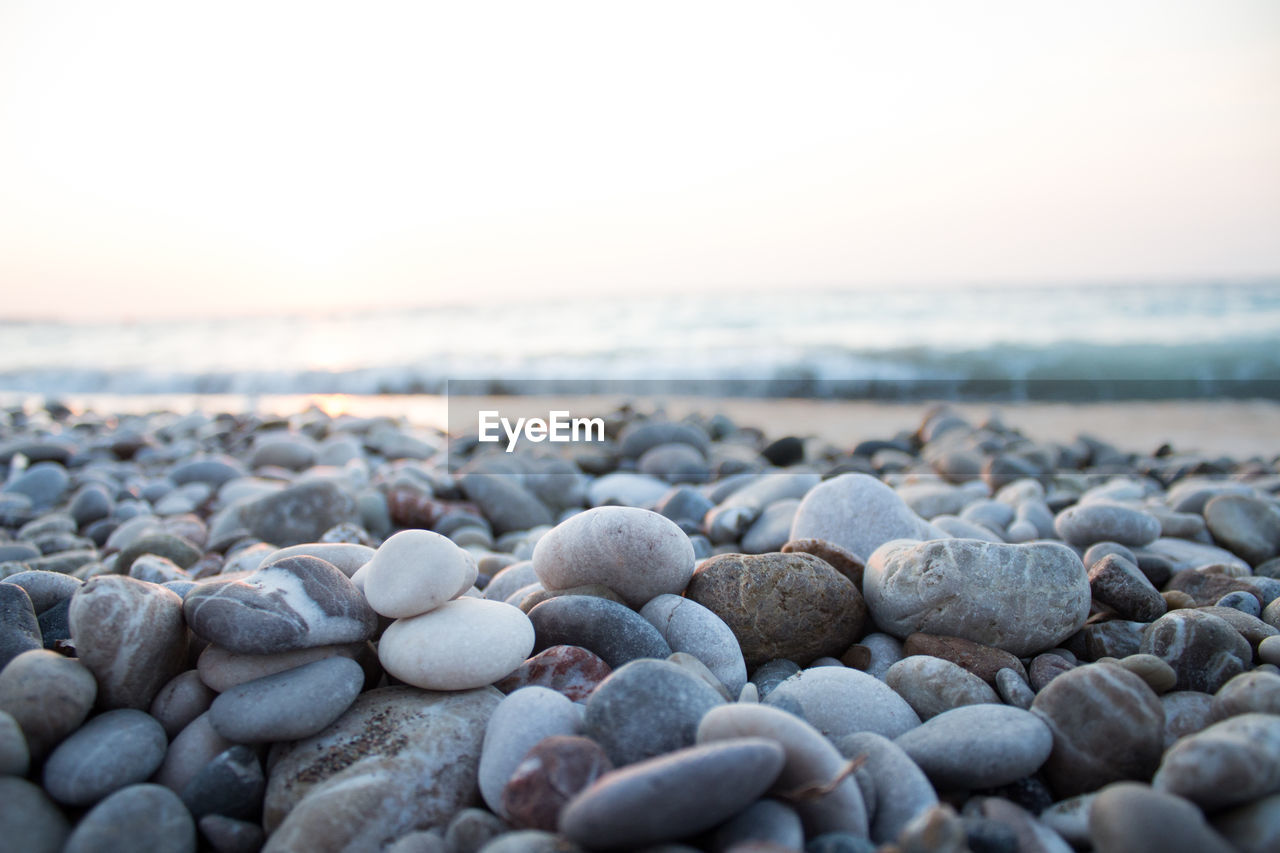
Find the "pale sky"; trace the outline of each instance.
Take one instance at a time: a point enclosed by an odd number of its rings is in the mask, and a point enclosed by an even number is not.
[[[623,289],[669,293],[691,288],[772,288],[1262,277],[1280,275],[1280,3],[1273,0],[1111,0],[1075,2],[509,2],[153,2],[0,0],[0,317],[115,317],[372,307]]]

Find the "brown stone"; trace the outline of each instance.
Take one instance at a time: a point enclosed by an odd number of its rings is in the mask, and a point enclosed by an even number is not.
[[[608,664],[593,652],[579,646],[557,645],[549,648],[532,657],[506,677],[494,684],[502,693],[510,693],[525,686],[541,686],[557,691],[573,701],[585,700],[600,682],[604,680],[612,671]]]
[[[1010,652],[958,637],[917,632],[907,636],[904,645],[904,655],[927,655],[951,661],[993,685],[1000,669],[1007,668],[1024,675],[1025,670],[1020,660]]]
[[[1166,612],[1167,606],[1159,592],[1135,564],[1119,554],[1110,554],[1094,563],[1088,572],[1092,595],[1097,600],[1111,608],[1120,618],[1148,622],[1158,618]]]
[[[760,555],[725,554],[708,559],[695,571],[684,595],[711,610],[730,627],[738,641],[749,669],[771,659],[787,658],[804,666],[818,657],[842,654],[861,634],[867,617],[867,606],[851,581],[822,559],[807,553],[773,553]]]
[[[561,810],[570,799],[605,773],[613,769],[613,765],[600,745],[588,738],[579,736],[551,736],[539,741],[520,763],[502,791],[502,804],[511,825],[517,828],[536,829],[555,832]]]
[[[1188,569],[1176,573],[1166,586],[1166,591],[1179,590],[1191,596],[1197,606],[1211,606],[1228,593],[1236,591],[1245,591],[1258,598],[1258,592],[1246,583],[1224,573],[1199,569]]]
[[[822,559],[847,578],[860,590],[865,564],[855,554],[836,544],[826,540],[813,538],[791,540],[782,546],[781,553],[807,553]]]
[[[1076,666],[1065,658],[1053,653],[1044,653],[1037,656],[1031,663],[1028,669],[1030,685],[1037,692],[1042,690],[1057,677],[1074,668]]]

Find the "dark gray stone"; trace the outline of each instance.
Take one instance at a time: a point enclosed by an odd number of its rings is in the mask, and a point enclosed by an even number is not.
[[[99,520],[109,517],[114,507],[114,501],[104,485],[97,484],[90,484],[77,491],[68,508],[68,512],[80,528]]]
[[[25,651],[43,648],[44,644],[37,616],[29,596],[24,588],[10,583],[0,583],[0,670],[14,658]]]
[[[131,709],[122,709],[104,713],[90,720],[58,746],[49,757],[44,766],[44,788],[59,802],[74,806],[87,806],[126,786],[147,780],[161,765],[169,743],[160,724],[144,712]]]
[[[1119,554],[1110,554],[1092,564],[1088,572],[1093,598],[1108,606],[1123,619],[1150,622],[1166,613],[1167,606],[1160,593],[1134,563]]]
[[[552,524],[554,519],[549,509],[530,491],[522,486],[516,477],[510,475],[473,472],[465,475],[460,479],[459,484],[467,498],[479,506],[497,534],[527,530],[533,527]]]
[[[666,658],[672,651],[659,632],[639,614],[622,604],[595,596],[565,595],[547,600],[534,607],[528,615],[536,631],[535,653],[557,645],[575,645],[588,649],[604,660],[611,668],[616,669],[637,658]]]
[[[1048,758],[1053,747],[1053,737],[1048,726],[1033,713],[1016,708],[992,704],[962,706],[942,713],[898,737],[895,742],[924,772],[940,790],[965,790],[1000,786],[1034,773]]]
[[[38,511],[50,508],[56,504],[68,487],[70,479],[64,467],[56,462],[45,461],[35,463],[3,488],[5,493],[23,496],[30,500],[32,509]]]
[[[1168,662],[1177,675],[1176,689],[1215,693],[1224,683],[1252,664],[1252,650],[1247,640],[1221,617],[1195,610],[1179,609],[1168,613],[1152,624],[1143,638],[1140,649],[1142,653],[1154,655]]]
[[[256,753],[249,746],[237,745],[221,753],[197,772],[181,791],[181,800],[196,819],[212,814],[243,820],[255,820],[260,815],[265,784],[265,778]]]
[[[0,776],[0,837],[7,849],[24,853],[60,853],[70,830],[70,825],[62,812],[39,787],[24,779],[11,776]]]
[[[1223,494],[1211,498],[1204,507],[1204,517],[1209,530],[1216,541],[1252,565],[1262,563],[1280,554],[1280,508],[1274,503],[1251,495],[1235,494]]]
[[[67,842],[63,853],[114,853],[125,850],[135,853],[196,853],[196,828],[190,814],[177,795],[163,786],[152,784],[138,784],[121,789],[100,802],[80,820]]]
[[[240,508],[238,518],[253,536],[281,547],[318,541],[325,531],[344,522],[360,522],[354,497],[334,482],[321,480],[303,483],[257,498]]]
[[[1097,853],[1231,853],[1233,848],[1207,824],[1201,811],[1185,799],[1153,789],[1144,784],[1127,782],[1109,785],[1098,793],[1089,810],[1088,822],[1090,838]]]
[[[41,614],[61,601],[68,600],[83,583],[79,579],[69,575],[48,571],[25,571],[6,577],[3,582],[16,585],[25,589],[31,600],[33,609],[37,614]]]

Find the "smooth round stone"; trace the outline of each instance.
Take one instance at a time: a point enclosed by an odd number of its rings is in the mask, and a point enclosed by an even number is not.
[[[1234,677],[1218,690],[1212,701],[1211,718],[1216,721],[1247,713],[1262,713],[1280,715],[1280,675],[1263,671],[1255,670]]]
[[[354,497],[335,482],[328,480],[311,480],[251,499],[236,509],[235,517],[255,538],[283,547],[318,541],[327,530],[345,522],[360,522]]]
[[[779,551],[790,540],[790,531],[794,517],[800,503],[799,499],[792,498],[777,501],[769,505],[742,535],[741,550],[748,554],[760,554]]]
[[[1251,666],[1253,654],[1249,642],[1221,617],[1196,610],[1176,610],[1165,615],[1150,625],[1141,642],[1140,651],[1162,659],[1172,667],[1177,676],[1176,689],[1214,693],[1227,681]]]
[[[507,566],[496,572],[484,588],[484,597],[491,600],[505,600],[520,589],[538,582],[537,576],[533,569],[532,560],[522,560]]]
[[[67,818],[39,787],[24,779],[10,776],[0,776],[0,836],[11,849],[25,853],[60,853],[70,830]]]
[[[1176,685],[1176,674],[1170,666],[1163,660],[1152,655],[1142,654],[1136,654],[1124,657],[1118,662],[1121,666],[1138,675],[1158,694],[1163,694],[1173,689]]]
[[[217,694],[202,682],[197,670],[187,670],[170,680],[158,693],[150,708],[150,713],[163,727],[168,737],[174,737],[193,720],[209,708]]]
[[[675,595],[663,594],[649,601],[640,611],[641,616],[656,628],[673,651],[691,654],[703,663],[720,681],[731,695],[738,695],[747,680],[747,670],[740,647],[730,627],[712,611],[690,599]]]
[[[1184,799],[1151,788],[1144,784],[1127,782],[1108,785],[1094,797],[1088,819],[1090,838],[1097,853],[1216,853],[1229,853],[1233,848],[1208,826],[1201,811]]]
[[[118,554],[115,566],[117,573],[128,573],[136,560],[147,554],[166,558],[180,568],[188,568],[196,563],[202,556],[201,548],[180,536],[159,532],[139,536]]]
[[[112,853],[121,849],[140,853],[196,853],[196,829],[192,817],[178,796],[163,786],[152,784],[137,784],[119,790],[100,802],[81,819],[67,841],[63,853]]]
[[[501,793],[501,812],[514,827],[555,831],[562,810],[569,800],[614,767],[601,747],[587,737],[557,735],[541,739],[531,748],[513,770]]]
[[[1258,649],[1258,655],[1260,660],[1265,663],[1276,665],[1280,665],[1280,636],[1264,638],[1259,644]]]
[[[373,609],[383,616],[391,618],[412,617],[435,609],[445,602],[462,594],[476,581],[478,569],[473,557],[446,537],[428,530],[405,530],[386,540],[365,567],[363,591]]]
[[[379,849],[421,826],[442,826],[461,809],[474,802],[484,729],[502,694],[490,688],[450,693],[429,692],[407,687],[390,687],[364,692],[341,718],[317,736],[278,747],[270,769],[262,824],[270,835],[266,850]]]
[[[748,806],[770,787],[783,768],[786,754],[777,743],[761,738],[743,738],[693,746],[607,773],[568,803],[560,818],[561,833],[584,846],[608,848],[658,843],[691,836],[716,826]]]
[[[905,657],[903,643],[897,638],[884,633],[874,632],[863,637],[858,644],[849,650],[849,654],[865,649],[865,653],[859,655],[859,660],[847,664],[865,672],[882,681],[890,666]]]
[[[262,847],[265,837],[261,827],[254,823],[238,820],[220,815],[209,814],[199,819],[197,825],[201,837],[208,842],[214,853],[257,853]],[[447,853],[441,848],[440,853]]]
[[[18,656],[0,671],[0,710],[10,714],[21,728],[32,759],[40,760],[60,741],[78,728],[88,715],[94,704],[98,688],[92,673],[77,660],[47,650],[31,650]]]
[[[688,483],[706,483],[710,478],[711,472],[703,454],[689,445],[676,442],[653,446],[638,458],[636,466],[641,473],[661,479],[671,484]]]
[[[202,482],[217,487],[231,480],[245,475],[246,471],[240,461],[228,456],[209,456],[211,457],[196,458],[177,463],[168,472],[168,478],[178,485],[194,482]]]
[[[1088,575],[1093,597],[1115,611],[1121,618],[1149,622],[1162,616],[1168,607],[1158,591],[1134,563],[1117,554],[1111,554],[1096,562],[1089,568]]]
[[[871,840],[880,845],[895,840],[907,825],[939,801],[933,786],[918,764],[897,743],[871,732],[861,732],[842,736],[835,743],[842,755],[852,760],[861,759],[865,761],[863,766],[874,787],[872,818],[870,829]]]
[[[156,584],[164,584],[189,581],[191,576],[171,561],[165,558],[154,555],[141,555],[134,561],[128,573],[128,577]]]
[[[509,827],[504,821],[485,809],[479,808],[465,808],[453,816],[445,829],[444,837],[446,848],[457,853],[473,853],[480,850],[490,841],[507,831]]]
[[[25,776],[29,768],[30,754],[26,739],[16,719],[6,711],[0,711],[0,776]]]
[[[222,737],[237,743],[248,744],[302,739],[318,733],[340,716],[354,701],[364,684],[364,671],[357,662],[342,656],[334,656],[234,686],[217,696],[209,707],[211,725]]]
[[[14,584],[0,583],[0,670],[19,654],[27,651],[42,649],[44,645],[39,622],[31,600],[25,589]]]
[[[494,686],[507,694],[526,686],[539,686],[554,690],[575,702],[583,700],[613,671],[598,655],[578,646],[559,645],[547,649],[528,659],[508,676],[496,682]]]
[[[1207,527],[1216,541],[1254,566],[1280,554],[1280,509],[1274,502],[1250,495],[1238,494],[1223,494],[1211,498],[1205,505],[1203,513]]]
[[[301,471],[316,463],[316,449],[313,442],[304,436],[291,434],[267,434],[256,435],[249,461],[249,468],[276,467],[294,471]]]
[[[188,635],[183,619],[182,600],[171,591],[156,585],[121,576],[106,575],[92,578],[72,595],[69,613],[71,635],[80,661],[92,671],[98,684],[98,701],[101,707],[147,709],[162,686],[186,667]]]
[[[1048,758],[1053,747],[1053,737],[1048,726],[1033,713],[1001,704],[967,706],[944,712],[896,738],[895,743],[917,764],[939,789],[958,790],[993,787],[1009,783],[1034,773]]]
[[[675,523],[657,513],[633,507],[598,507],[576,515],[559,524],[541,538],[533,550],[534,571],[547,589],[562,589],[596,583],[602,584],[619,593],[630,607],[639,608],[659,594],[683,592],[694,570],[694,546]]]
[[[980,525],[967,522],[954,515],[937,515],[930,518],[932,524],[950,536],[955,538],[976,539],[996,543],[1006,542],[1000,535]]]
[[[916,631],[956,636],[1025,656],[1056,645],[1081,628],[1089,614],[1091,597],[1087,574],[1077,554],[1058,543],[1003,545],[973,540],[946,540],[930,542],[891,542],[878,549],[867,562],[863,593],[878,628],[903,639]]]
[[[49,509],[55,505],[67,489],[70,479],[64,467],[55,461],[36,462],[3,487],[3,491],[9,494],[22,495],[30,500],[32,508],[38,511]]]
[[[210,644],[200,655],[197,661],[197,671],[202,682],[216,692],[224,692],[237,685],[296,668],[311,662],[337,656],[358,659],[369,646],[365,643],[349,643],[306,648],[272,654],[240,654]]]
[[[1160,699],[1140,677],[1119,666],[1107,664],[1093,664],[1078,667],[1060,675],[1037,694],[1031,710],[1047,724],[1053,735],[1053,749],[1043,771],[1056,794],[1063,797],[1089,792],[1111,782],[1132,779],[1148,779],[1160,760],[1165,712]]]
[[[484,846],[479,853],[582,853],[584,849],[558,834],[537,830],[522,830],[503,834]],[[647,848],[650,853],[663,853],[653,848]]]
[[[1217,617],[1226,622],[1252,646],[1258,645],[1265,637],[1280,635],[1280,630],[1267,622],[1234,608],[1213,606],[1198,608],[1198,611]],[[1274,602],[1268,606],[1274,622],[1280,615],[1280,604]]]
[[[588,501],[592,506],[615,505],[647,507],[654,505],[670,490],[670,484],[658,478],[629,471],[614,471],[596,479],[589,484],[587,493]]]
[[[180,795],[197,774],[212,760],[235,745],[219,735],[212,727],[207,711],[195,719],[172,739],[159,770],[153,780]]]
[[[88,806],[124,786],[144,781],[162,764],[168,744],[163,727],[146,713],[128,708],[104,713],[90,720],[55,749],[45,763],[43,777],[45,789],[58,801],[71,806]]]
[[[792,714],[760,704],[732,704],[714,708],[705,715],[698,728],[697,743],[706,743],[745,737],[763,737],[778,743],[785,751],[786,761],[770,793],[792,801],[804,824],[807,838],[830,832],[846,832],[865,837],[868,831],[867,809],[859,784],[848,770],[846,761],[831,742],[812,726]]]
[[[1240,805],[1280,792],[1280,715],[1247,713],[1214,724],[1203,730],[1180,739],[1166,752],[1152,781],[1153,788],[1188,798],[1207,811]]]
[[[309,556],[324,560],[330,563],[349,578],[370,561],[375,553],[375,549],[366,545],[349,542],[312,542],[286,547],[266,553],[258,567],[262,568],[284,559],[299,556]]]
[[[956,637],[916,632],[908,636],[903,643],[903,652],[907,655],[925,655],[949,661],[961,667],[991,685],[995,685],[997,675],[1001,669],[1010,669],[1019,674],[1024,668],[1017,657],[1001,649]]]
[[[806,664],[819,657],[840,655],[863,630],[867,610],[854,584],[824,561],[807,553],[757,555],[723,554],[704,561],[695,571],[685,592],[686,597],[711,611],[731,628],[748,668],[778,657]]]
[[[1254,617],[1260,617],[1263,608],[1255,595],[1249,592],[1237,590],[1226,594],[1216,602],[1215,606],[1235,609]]]
[[[1213,816],[1212,825],[1228,842],[1244,853],[1270,853],[1280,848],[1280,795],[1273,795],[1244,806]]]
[[[507,695],[496,708],[489,720],[485,734],[478,772],[480,794],[493,813],[504,819],[510,818],[503,806],[503,791],[515,771],[532,748],[545,738],[560,735],[576,735],[582,727],[584,708],[561,694],[543,687],[526,687]]]
[[[780,801],[771,799],[761,799],[752,804],[716,829],[713,845],[716,850],[766,851],[771,850],[799,850],[804,848],[804,832],[801,820],[793,809]]]
[[[765,704],[798,715],[831,739],[859,731],[871,731],[892,739],[920,724],[920,718],[907,702],[883,682],[866,673],[850,668],[819,667],[805,670],[781,683],[763,699]]]
[[[405,683],[431,690],[466,690],[491,684],[511,674],[528,656],[535,646],[535,626],[520,609],[501,603],[476,598],[464,597],[443,604],[428,613],[395,622],[384,631],[378,646],[379,659],[387,672]]]
[[[1108,541],[1131,547],[1141,547],[1154,542],[1161,534],[1160,522],[1156,517],[1144,511],[1120,504],[1100,501],[1088,503],[1077,504],[1062,511],[1054,518],[1054,530],[1066,543],[1080,547],[1086,547],[1098,542]]]
[[[694,744],[699,722],[707,711],[726,702],[721,695],[707,683],[678,666],[666,661],[640,659],[620,667],[600,684],[586,701],[583,732],[602,746],[614,765],[620,767]]]
[[[915,513],[894,490],[873,476],[849,472],[822,482],[807,493],[796,513],[790,535],[791,539],[820,539],[831,542],[848,551],[864,562],[881,545],[895,539],[927,540],[946,536]]]
[[[187,594],[182,609],[192,630],[201,637],[228,650],[245,654],[268,654],[310,647],[360,641],[372,638],[377,626],[377,616],[359,591],[341,571],[329,563],[316,557],[298,556],[277,561],[238,580],[216,580],[202,584]]]
[[[655,511],[682,526],[682,529],[693,530],[701,527],[704,516],[716,505],[698,490],[688,486],[681,486],[671,489],[654,507]]]
[[[92,523],[110,516],[115,506],[115,502],[105,486],[98,484],[90,484],[77,491],[67,508],[68,512],[76,522],[79,527],[83,528]]]
[[[1085,794],[1058,801],[1040,813],[1038,818],[1045,826],[1059,835],[1076,849],[1085,849],[1090,845],[1089,822],[1089,815],[1095,794]]]
[[[996,689],[1002,701],[1006,704],[1026,710],[1030,709],[1036,695],[1025,679],[1019,672],[1012,669],[1005,668],[998,672],[996,678]]]
[[[1246,562],[1228,550],[1201,542],[1172,538],[1160,538],[1145,547],[1139,555],[1140,563],[1144,554],[1162,557],[1169,563],[1171,570],[1175,573],[1210,565],[1218,565],[1224,567],[1224,571],[1232,575],[1245,576],[1250,575],[1250,567]]]
[[[535,650],[539,652],[557,645],[582,646],[597,655],[615,670],[628,662],[640,658],[665,658],[673,652],[658,631],[636,611],[616,602],[594,596],[564,595],[540,603],[530,610],[528,616],[535,629],[536,637]]]
[[[249,820],[256,819],[260,812],[265,779],[255,751],[249,746],[237,745],[221,753],[201,768],[183,788],[181,798],[193,816],[198,819],[209,814],[216,814],[236,819]]]
[[[886,673],[885,683],[907,702],[923,721],[959,706],[987,703],[1000,704],[999,696],[986,682],[950,661],[924,655],[912,655],[892,665]]]

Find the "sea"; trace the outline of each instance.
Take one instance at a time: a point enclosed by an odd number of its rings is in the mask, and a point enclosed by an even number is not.
[[[215,397],[246,400],[293,395],[403,396],[440,395],[465,385],[472,394],[546,392],[547,383],[567,383],[574,392],[617,392],[636,380],[697,395],[853,399],[1121,400],[1140,399],[1280,398],[1280,285],[1277,281],[1126,285],[816,289],[640,295],[527,296],[498,302],[286,315],[93,322],[0,319],[0,398],[13,399]]]

